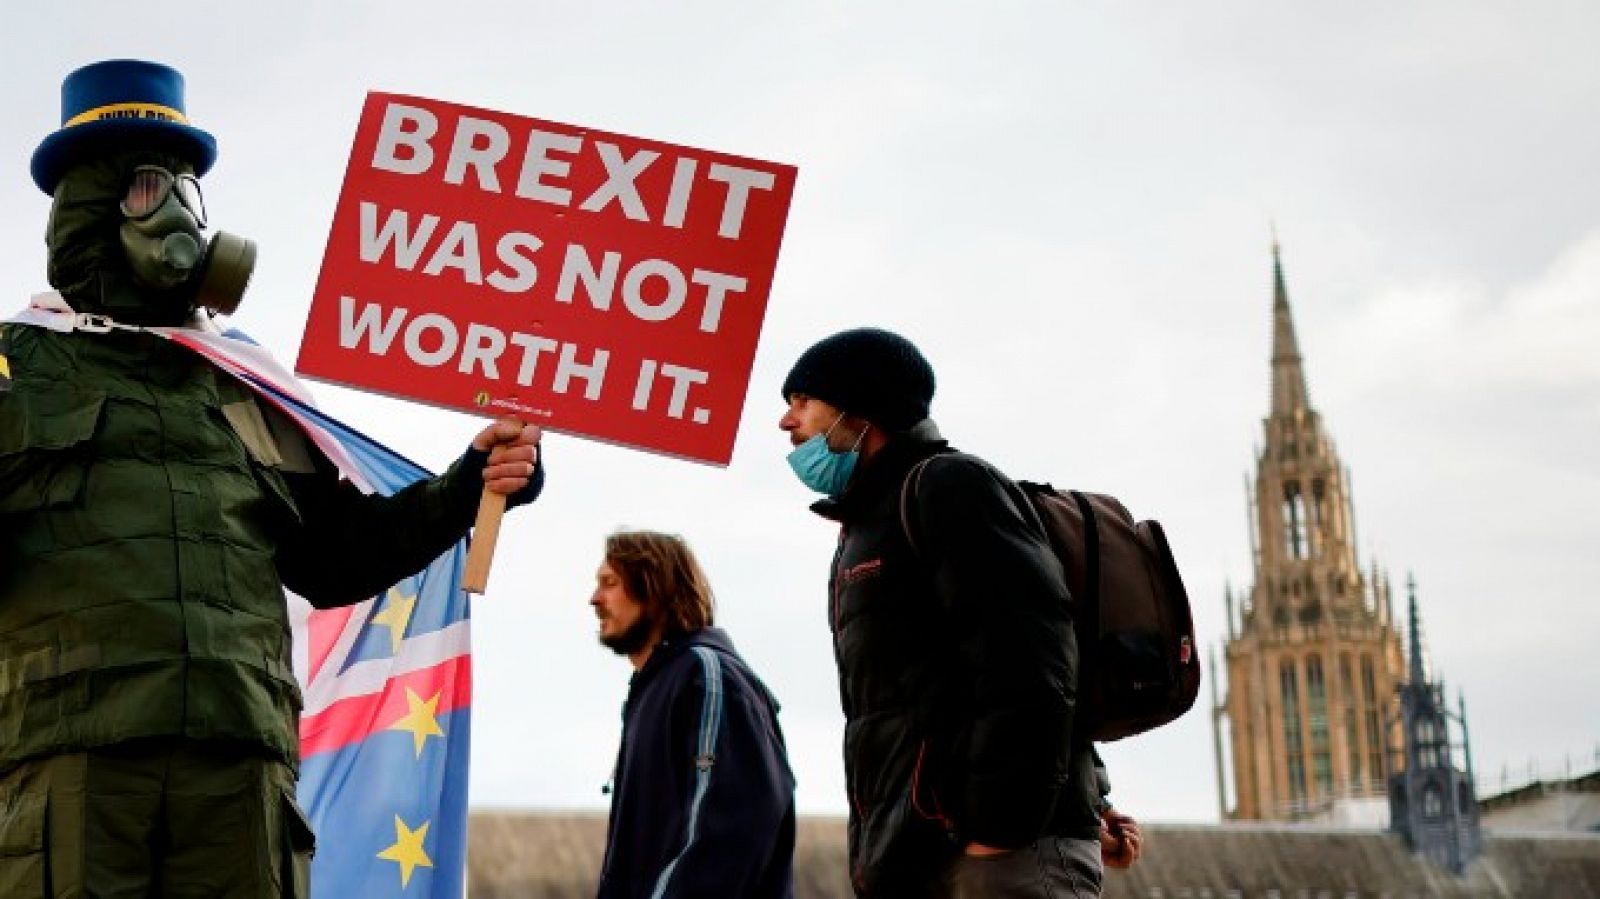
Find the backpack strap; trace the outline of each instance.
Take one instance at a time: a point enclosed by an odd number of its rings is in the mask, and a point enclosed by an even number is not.
[[[930,462],[942,456],[962,455],[954,452],[939,452],[922,459],[912,467],[906,476],[902,486],[900,501],[900,516],[903,530],[914,553],[920,556],[911,515],[911,508],[920,485],[920,481]],[[1008,491],[1018,512],[1034,526],[1046,539],[1048,545],[1054,545],[1047,526],[1035,504],[1031,493],[1041,486],[1025,481],[1013,481],[1001,473],[1001,479],[1009,487]],[[1087,510],[1087,500],[1080,495],[1074,494],[1080,504]],[[1053,489],[1047,484],[1042,487],[1047,490]]]
[[[928,465],[937,454],[922,459],[911,468],[903,482],[899,505],[902,528],[914,554],[921,556],[921,551],[918,547],[910,515],[911,505],[920,484],[920,480]]]
[[[1076,638],[1080,661],[1080,684],[1079,695],[1084,697],[1085,720],[1094,720],[1104,714],[1105,710],[1097,707],[1102,690],[1098,680],[1103,676],[1101,599],[1102,595],[1101,553],[1101,536],[1098,516],[1088,496],[1077,490],[1063,491],[1075,502],[1083,521],[1086,597],[1073,597],[1072,607],[1077,627],[1082,631]],[[1103,763],[1098,771],[1104,772]]]
[[[1099,608],[1101,590],[1100,553],[1100,537],[1098,517],[1088,497],[1080,491],[1070,489],[1067,494],[1073,499],[1083,519],[1084,533],[1086,582],[1091,594],[1082,601],[1085,608],[1081,611],[1093,626],[1092,632],[1098,634]]]

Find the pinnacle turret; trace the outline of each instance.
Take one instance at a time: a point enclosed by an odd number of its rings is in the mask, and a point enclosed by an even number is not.
[[[1279,246],[1275,239],[1273,244],[1274,290],[1273,310],[1274,328],[1272,359],[1273,388],[1271,410],[1272,415],[1291,415],[1298,410],[1307,410],[1310,406],[1301,357],[1291,314]]]
[[[1428,674],[1421,627],[1420,616],[1416,596],[1416,581],[1414,575],[1408,575],[1407,583],[1408,597],[1408,641],[1409,645],[1408,658],[1410,684],[1419,688],[1428,683]]]

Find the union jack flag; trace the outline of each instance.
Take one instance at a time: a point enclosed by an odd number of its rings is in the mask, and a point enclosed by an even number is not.
[[[291,595],[296,670],[306,699],[300,725],[301,763],[299,797],[319,838],[311,875],[313,897],[420,897],[456,899],[464,895],[467,840],[467,779],[470,744],[471,658],[469,606],[460,585],[467,550],[464,539],[420,572],[365,603],[322,611]],[[302,388],[237,331],[222,336],[176,328],[167,336],[196,350],[256,388],[262,397],[290,416],[358,488],[387,495],[430,474],[426,470],[312,407]]]

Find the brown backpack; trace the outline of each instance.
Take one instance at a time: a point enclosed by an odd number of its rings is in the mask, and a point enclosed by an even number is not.
[[[1028,499],[1062,565],[1071,598],[1079,661],[1078,721],[1087,723],[1084,732],[1094,741],[1107,742],[1142,733],[1170,722],[1190,709],[1197,698],[1201,674],[1188,598],[1161,525],[1154,521],[1135,521],[1121,502],[1111,496],[1057,489],[1048,484],[1016,482]],[[915,551],[916,545],[910,524],[910,505],[928,460],[923,460],[910,471],[901,492],[901,523]]]

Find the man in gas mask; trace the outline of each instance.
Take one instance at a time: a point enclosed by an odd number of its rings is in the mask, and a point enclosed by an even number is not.
[[[534,500],[543,483],[538,429],[507,418],[484,428],[448,472],[387,497],[363,495],[280,413],[205,358],[147,328],[208,327],[212,312],[232,312],[241,299],[254,257],[253,244],[220,232],[211,235],[198,181],[216,158],[215,141],[184,118],[181,75],[155,63],[114,59],[70,73],[63,86],[63,126],[42,143],[32,160],[34,181],[54,199],[47,234],[50,285],[0,336],[0,896],[304,896],[312,837],[294,800],[299,694],[292,671],[285,586],[322,608],[361,602],[424,567],[467,532],[484,486],[518,505]]]

